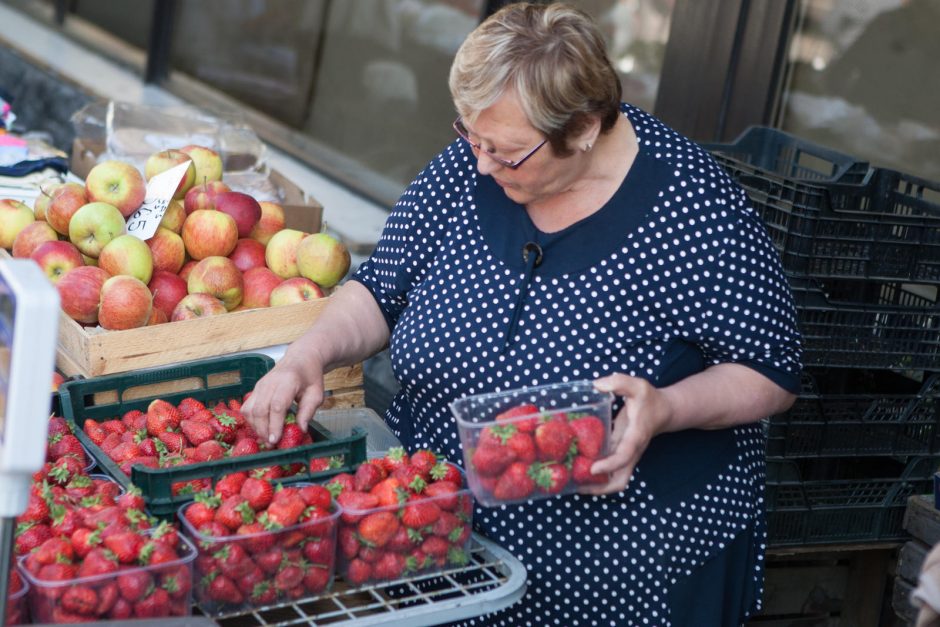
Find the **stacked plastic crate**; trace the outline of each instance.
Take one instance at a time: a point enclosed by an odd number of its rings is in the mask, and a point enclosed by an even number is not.
[[[803,341],[805,368],[802,393],[790,411],[767,419],[767,500],[771,546],[868,542],[904,538],[901,523],[908,495],[932,491],[932,477],[940,461],[940,377],[940,304],[936,293],[940,284],[940,185],[895,171],[879,168],[773,129],[753,126],[732,144],[706,146],[749,194],[778,249],[793,289]]]

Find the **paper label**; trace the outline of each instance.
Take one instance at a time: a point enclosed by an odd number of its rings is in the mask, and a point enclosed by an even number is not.
[[[151,178],[147,185],[145,200],[141,207],[128,218],[126,229],[127,233],[145,241],[151,238],[155,233],[175,193],[191,162],[188,160]]]

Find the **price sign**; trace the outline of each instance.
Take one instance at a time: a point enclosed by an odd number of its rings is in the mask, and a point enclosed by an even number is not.
[[[151,178],[147,185],[145,200],[141,207],[128,218],[126,229],[128,234],[135,236],[142,240],[148,240],[154,235],[180,183],[192,161],[186,161]]]

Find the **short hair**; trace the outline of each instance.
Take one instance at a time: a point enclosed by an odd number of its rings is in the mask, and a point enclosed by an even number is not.
[[[547,5],[520,2],[507,5],[489,17],[470,33],[459,49],[450,70],[449,85],[457,113],[472,123],[480,112],[492,105],[509,89],[514,89],[530,123],[546,136],[555,153],[564,157],[572,153],[567,140],[584,129],[592,116],[600,116],[602,134],[613,128],[618,116],[622,92],[620,81],[608,57],[604,39],[596,23],[583,11],[558,3]]]

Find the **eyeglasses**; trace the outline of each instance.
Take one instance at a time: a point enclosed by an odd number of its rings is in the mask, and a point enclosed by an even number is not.
[[[491,150],[485,150],[487,157],[504,167],[515,170],[547,143],[547,137],[518,160],[508,160],[495,155]],[[477,143],[470,139],[468,130],[463,123],[462,118],[458,117],[454,122],[452,126],[456,133],[471,146],[472,149],[476,152],[483,150],[481,144]]]

